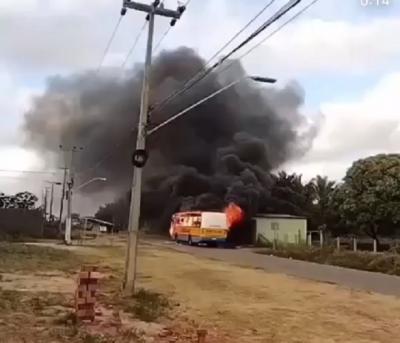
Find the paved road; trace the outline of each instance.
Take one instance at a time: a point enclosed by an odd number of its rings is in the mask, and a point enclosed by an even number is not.
[[[349,269],[335,266],[325,265],[265,255],[257,254],[248,249],[221,249],[201,247],[193,247],[185,245],[178,245],[173,242],[165,241],[159,241],[151,244],[160,244],[165,247],[203,257],[215,259],[228,262],[237,265],[263,269],[268,272],[281,273],[302,278],[337,284],[345,287],[379,293],[389,295],[400,296],[400,277],[377,273]]]

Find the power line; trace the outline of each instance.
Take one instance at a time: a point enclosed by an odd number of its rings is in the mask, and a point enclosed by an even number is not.
[[[212,60],[216,57],[228,46],[242,33],[257,19],[276,1],[272,0],[264,6],[245,26],[241,29],[227,42],[213,55],[208,59],[205,65],[207,66]]]
[[[131,56],[136,47],[143,32],[147,25],[147,21],[146,20],[140,30],[136,36],[131,48],[130,49],[125,59],[121,65],[121,68],[125,68],[126,65],[130,56]]]
[[[101,68],[105,58],[108,53],[109,50],[117,32],[121,22],[124,15],[122,12],[118,19],[113,31],[104,51],[101,59],[97,69],[97,72],[99,72]]]
[[[287,25],[298,17],[312,6],[319,0],[314,0],[297,13],[291,17],[276,29],[269,34],[265,37],[258,43],[236,59],[231,61],[221,70],[218,71],[221,72],[231,67],[238,60],[242,59],[253,51],[268,39],[285,27]],[[169,123],[178,118],[200,104],[220,93],[226,89],[232,86],[234,84],[239,82],[237,80],[232,83],[225,86],[217,90],[213,93],[203,98],[191,105],[187,107],[158,125],[147,132],[150,135]]]
[[[0,172],[18,173],[23,173],[40,174],[55,174],[58,172],[56,171],[41,171],[23,170],[16,170],[0,169]],[[6,176],[2,176],[0,177],[4,177]]]
[[[313,0],[306,6],[279,26],[255,45],[249,49],[244,53],[226,65],[218,72],[221,72],[231,67],[237,60],[241,60],[252,52],[266,41],[277,33],[290,23],[296,19],[307,10],[312,6],[320,0]]]
[[[258,43],[252,47],[243,54],[238,57],[237,59],[233,60],[222,68],[219,72],[226,70],[234,64],[236,60],[240,60],[245,57],[252,52],[267,40],[281,30],[287,25],[297,18],[317,2],[320,0],[314,0],[306,6],[301,10],[287,20],[281,25],[264,38]],[[109,153],[104,157],[97,162],[95,166],[87,169],[80,173],[85,173],[89,171],[95,169],[106,160],[112,156],[115,149]],[[115,146],[116,149],[120,147],[124,141],[122,141]]]
[[[116,150],[122,146],[127,140],[129,138],[130,138],[132,132],[130,132],[128,136],[124,139],[115,144],[113,149],[108,153],[106,154],[101,158],[94,164],[90,167],[83,170],[77,173],[78,174],[80,175],[85,174],[96,169],[107,160],[114,155],[115,150]]]
[[[171,27],[170,25],[160,38],[158,42],[156,44],[154,50],[154,54],[157,51],[162,42],[171,30],[172,29],[172,25]]]
[[[195,76],[185,82],[183,87],[177,91],[173,92],[163,100],[157,104],[152,107],[151,111],[157,110],[164,106],[170,102],[178,96],[184,93],[205,78],[212,71],[218,67],[231,56],[245,45],[247,44],[267,28],[273,23],[280,19],[282,16],[288,12],[298,4],[299,4],[301,0],[291,0],[277,11],[275,14],[266,21],[256,30],[251,34],[237,46],[234,48],[225,56],[210,67],[204,70],[199,71]]]
[[[110,153],[107,154],[95,163],[93,166],[86,169],[78,173],[79,174],[84,174],[90,171],[94,170],[101,165],[105,161],[112,156],[114,151],[120,147],[125,141],[126,140],[121,140],[120,142],[115,145],[115,149]],[[121,66],[123,68],[124,68],[129,58],[129,57],[133,52],[143,32],[147,25],[147,17],[146,20],[141,28],[134,41],[134,42],[125,59]],[[178,13],[179,11],[181,15],[191,1],[192,0],[188,0],[183,6],[178,6]],[[170,28],[175,24],[176,20],[177,19],[173,19],[170,24]],[[117,31],[117,27],[113,32],[112,39],[114,35],[115,37],[115,32]],[[121,16],[126,13],[121,12]],[[130,138],[130,134],[129,134],[127,138]],[[165,1],[161,1],[161,5],[163,2]],[[120,21],[117,24],[118,27]]]

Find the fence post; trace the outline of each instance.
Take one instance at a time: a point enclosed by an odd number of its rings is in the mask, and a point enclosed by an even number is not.
[[[308,246],[310,246],[311,248],[312,244],[312,239],[311,234],[312,236],[311,231],[307,236]]]
[[[375,238],[373,241],[373,252],[376,253],[377,253],[377,242]]]
[[[320,237],[320,247],[323,247],[324,242],[323,241],[323,231],[321,230],[319,231]]]
[[[339,235],[336,239],[336,247],[337,251],[340,251],[340,239]]]
[[[353,237],[353,251],[356,252],[357,250],[357,238],[355,237]]]

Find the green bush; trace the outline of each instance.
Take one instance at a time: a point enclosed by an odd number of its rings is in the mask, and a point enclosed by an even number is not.
[[[400,275],[400,255],[391,253],[377,254],[366,252],[337,251],[332,247],[317,248],[311,247],[288,246],[280,247],[276,250],[270,249],[261,249],[256,251],[257,253],[277,256],[287,258],[324,264],[334,265],[348,268],[396,275]]]

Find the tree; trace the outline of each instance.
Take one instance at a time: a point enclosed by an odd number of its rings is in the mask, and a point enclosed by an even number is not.
[[[400,221],[400,154],[381,154],[362,159],[354,162],[347,172],[343,183],[335,190],[333,198],[333,205],[342,219],[349,225],[356,230],[360,230],[369,236],[378,240],[378,234],[383,235],[392,234]]]
[[[12,196],[8,196],[3,193],[0,193],[0,208],[17,208],[30,209],[34,209],[35,205],[38,200],[38,198],[32,193],[26,191],[24,192],[20,192]]]
[[[310,211],[312,204],[312,188],[309,183],[303,185],[302,179],[302,175],[292,174],[288,174],[282,170],[278,175],[273,175],[274,182],[271,191],[271,197],[266,212],[299,215],[306,216]]]
[[[329,230],[334,226],[336,221],[334,218],[335,214],[331,206],[331,198],[333,194],[335,187],[335,181],[329,181],[327,176],[323,176],[318,175],[310,181],[309,185],[312,191],[312,201],[313,205],[311,210],[310,217],[312,224],[315,228],[320,228],[326,226]]]

